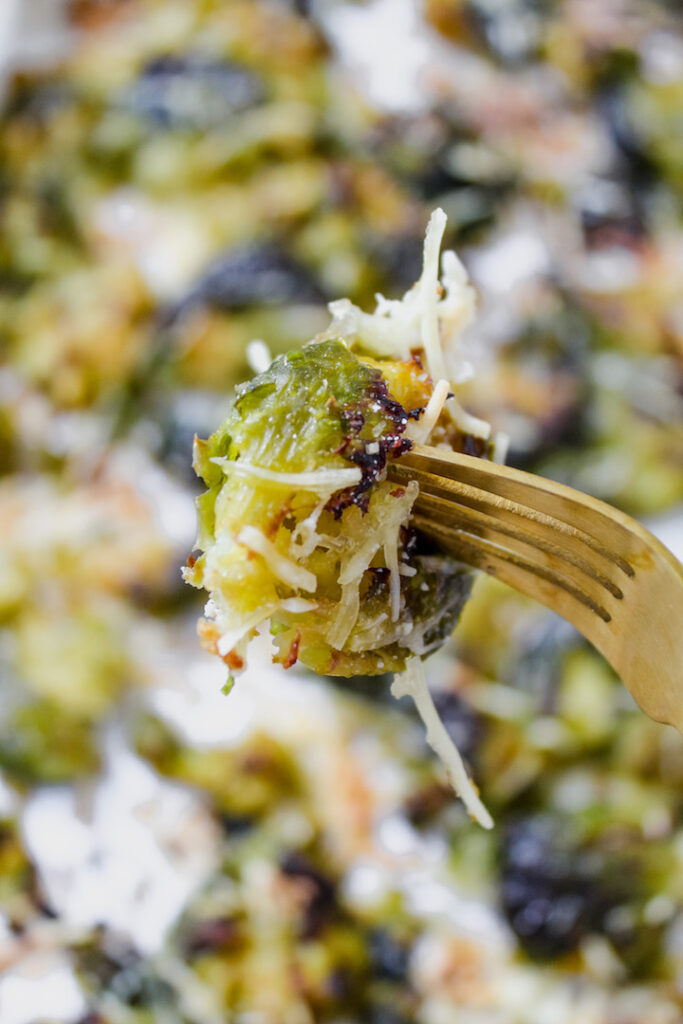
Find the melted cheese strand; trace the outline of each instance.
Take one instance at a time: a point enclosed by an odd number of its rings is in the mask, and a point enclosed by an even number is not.
[[[405,436],[415,443],[420,444],[426,443],[440,416],[450,391],[450,386],[447,380],[441,379],[437,383],[424,411],[417,422],[410,422],[405,431]]]
[[[264,606],[245,618],[237,625],[222,634],[217,643],[218,654],[223,657],[233,650],[240,641],[278,609],[276,603]]]
[[[427,368],[433,379],[446,379],[448,375],[440,339],[438,307],[439,291],[439,258],[441,243],[447,221],[446,214],[440,207],[432,212],[426,230],[423,253],[423,269],[419,284],[420,298],[422,307],[421,316],[421,338],[426,358]]]
[[[271,573],[294,589],[301,589],[313,593],[317,587],[316,575],[282,555],[274,544],[258,528],[246,524],[242,529],[236,539],[238,543],[265,558]]]
[[[279,609],[294,614],[302,614],[314,610],[318,607],[318,602],[295,597],[284,599],[279,605]]]
[[[463,801],[472,818],[485,828],[490,830],[493,826],[493,820],[479,797],[473,784],[467,775],[461,756],[439,717],[428,689],[423,666],[419,657],[408,658],[405,672],[395,677],[391,687],[392,694],[396,699],[406,695],[411,697],[425,725],[427,742],[444,764],[450,781],[455,791]]]
[[[359,585],[356,580],[343,586],[341,597],[333,623],[327,634],[328,641],[333,648],[341,651],[356,623],[360,607],[360,598]]]
[[[344,489],[359,482],[362,475],[359,467],[321,469],[307,472],[293,473],[285,473],[256,466],[242,460],[231,460],[226,457],[214,457],[210,461],[220,466],[227,475],[231,473],[259,478],[278,486],[331,494],[336,490]]]
[[[323,535],[318,533],[317,528],[319,519],[330,497],[329,491],[324,493],[320,500],[306,518],[300,521],[293,531],[290,546],[290,552],[294,557],[303,558],[308,557],[323,539]]]

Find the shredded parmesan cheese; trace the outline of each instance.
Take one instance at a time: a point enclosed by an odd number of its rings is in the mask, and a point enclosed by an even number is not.
[[[330,494],[337,490],[344,489],[359,482],[362,474],[359,467],[324,469],[298,473],[284,473],[256,466],[242,460],[231,460],[226,457],[215,457],[210,460],[220,466],[227,475],[231,473],[258,478],[279,486]]]
[[[380,538],[373,530],[369,530],[369,535],[360,548],[355,551],[351,558],[341,567],[339,575],[339,583],[343,586],[348,583],[358,581],[369,566],[372,559],[382,543]]]
[[[479,797],[475,787],[467,775],[461,756],[439,717],[428,689],[423,665],[418,657],[408,659],[405,672],[396,677],[391,687],[392,695],[397,699],[403,696],[411,696],[425,725],[427,742],[443,763],[453,788],[463,801],[472,818],[485,828],[490,830],[493,826],[493,820]]]
[[[440,416],[449,393],[450,386],[447,380],[441,379],[437,383],[426,407],[419,420],[408,424],[404,435],[415,443],[420,444],[426,443]]]
[[[446,407],[454,420],[463,432],[481,437],[486,440],[489,438],[491,429],[490,424],[483,420],[477,418],[466,412],[454,396],[448,399],[446,403]]]
[[[327,634],[328,641],[332,647],[338,650],[342,649],[357,620],[360,607],[360,592],[358,582],[354,580],[342,587],[342,593],[335,618]]]
[[[504,464],[506,460],[509,447],[510,439],[508,435],[502,432],[497,432],[494,438],[493,445],[493,461],[500,464]]]
[[[295,589],[300,589],[311,592],[315,591],[317,587],[317,581],[314,574],[282,555],[274,544],[256,527],[249,525],[243,527],[237,538],[237,542],[250,550],[262,556],[267,560],[269,569],[275,576]]]
[[[384,545],[383,549],[386,566],[389,571],[389,581],[391,604],[392,620],[397,621],[399,617],[401,600],[400,580],[397,544],[398,546],[398,531],[397,529],[395,539],[392,535]]]
[[[436,208],[430,217],[425,236],[423,254],[423,271],[418,285],[421,303],[421,338],[430,374],[435,378],[442,379],[448,377],[439,332],[439,315],[437,306],[439,283],[439,255],[441,243],[447,220],[445,212],[440,208]]]
[[[311,601],[301,598],[288,598],[276,604],[265,605],[223,633],[220,637],[217,644],[218,653],[222,658],[231,651],[250,633],[280,609],[293,614],[301,614],[313,610],[318,607],[317,602]],[[216,618],[218,611],[210,600],[205,608],[205,617],[210,618]]]
[[[247,361],[252,371],[257,374],[267,370],[273,360],[269,349],[266,343],[261,339],[253,339],[247,344],[246,351],[246,355]]]
[[[433,379],[459,381],[470,375],[470,366],[455,350],[457,338],[474,318],[475,297],[464,267],[453,251],[444,251],[441,261],[441,283],[439,279],[439,251],[446,223],[446,214],[438,207],[431,215],[425,235],[423,271],[419,281],[399,300],[389,300],[378,293],[376,311],[367,315],[345,298],[329,304],[332,322],[325,336],[345,339],[350,346],[357,344],[376,355],[407,360],[413,352],[423,348],[428,370]],[[451,397],[444,403],[453,420],[465,432],[487,439],[490,435],[490,424],[465,412],[455,397]]]
[[[277,605],[265,605],[251,615],[246,617],[232,628],[224,632],[219,639],[217,645],[218,654],[223,657],[233,650],[238,643],[272,614],[276,610]]]
[[[286,598],[279,604],[279,608],[284,611],[294,614],[302,614],[314,610],[318,607],[318,602],[308,600],[301,598]]]
[[[296,557],[308,557],[316,547],[322,538],[317,529],[319,519],[329,499],[330,493],[326,491],[308,516],[300,521],[293,532],[290,544],[290,552]]]
[[[375,554],[381,546],[389,547],[393,544],[394,552],[397,551],[400,527],[405,524],[418,494],[419,488],[415,481],[410,481],[402,495],[394,498],[389,508],[382,503],[379,514],[372,504],[365,518],[367,534],[365,541],[341,565],[339,579],[341,585],[359,580],[368,568]]]

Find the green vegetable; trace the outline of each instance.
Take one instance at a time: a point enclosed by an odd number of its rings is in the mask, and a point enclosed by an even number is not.
[[[277,651],[276,659],[289,668],[297,659],[318,672],[344,676],[403,670],[408,656],[425,653],[447,640],[471,588],[471,574],[448,556],[429,551],[407,523],[417,489],[398,488],[384,477],[386,462],[412,446],[405,434],[410,419],[419,419],[433,386],[418,360],[377,362],[355,355],[341,339],[326,339],[276,359],[270,368],[240,389],[227,420],[209,440],[196,442],[195,467],[209,489],[199,499],[199,545],[203,552],[186,573],[187,581],[210,590],[212,602],[200,629],[206,647],[219,653],[234,670],[242,667],[245,642],[263,618],[269,617]]]

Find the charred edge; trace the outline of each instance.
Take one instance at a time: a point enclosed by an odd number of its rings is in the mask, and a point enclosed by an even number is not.
[[[408,419],[408,414],[402,405],[390,396],[387,383],[383,378],[379,378],[371,382],[368,392],[370,401],[379,404],[385,414],[394,421],[395,427],[397,433],[402,433],[407,425]]]
[[[412,448],[412,442],[408,439],[393,434],[374,442],[363,442],[363,447],[350,451],[342,450],[342,454],[361,469],[361,479],[357,485],[340,492],[332,497],[325,508],[333,513],[335,518],[339,519],[344,509],[355,503],[364,515],[368,511],[370,497],[369,492],[382,475],[388,458],[397,458]],[[376,443],[378,451],[367,452],[368,443]]]
[[[388,458],[397,458],[412,448],[412,441],[402,436],[410,418],[418,418],[422,410],[412,410],[408,413],[401,404],[390,396],[386,380],[378,376],[370,385],[362,405],[347,407],[342,414],[346,435],[337,452],[361,469],[361,479],[357,485],[333,495],[326,507],[336,519],[340,518],[345,508],[355,504],[365,515],[369,506],[370,490],[382,475]],[[378,440],[365,440],[358,437],[365,424],[367,408],[382,412],[391,423],[390,432]],[[368,451],[370,444],[377,447],[377,451]]]
[[[405,560],[410,562],[417,553],[420,542],[420,537],[417,531],[411,526],[402,525],[399,532],[400,547]]]
[[[346,409],[343,414],[343,419],[344,427],[348,434],[359,434],[365,423],[365,417],[360,409]]]
[[[386,592],[390,575],[390,570],[383,567],[370,567],[371,581],[364,599],[369,600]]]
[[[221,659],[232,671],[238,671],[244,668],[244,661],[242,657],[237,654],[233,649],[221,657]]]
[[[303,893],[304,898],[300,923],[299,934],[302,939],[312,939],[317,937],[327,923],[335,919],[339,912],[336,885],[334,881],[315,867],[305,854],[293,850],[280,857],[279,868],[283,876],[296,882],[303,883]]]
[[[241,923],[236,916],[226,916],[213,918],[195,923],[183,941],[183,952],[188,959],[193,960],[203,955],[235,949],[241,942],[243,938]]]
[[[293,667],[298,658],[301,639],[301,634],[300,630],[297,630],[288,650],[287,654],[279,658],[273,659],[281,663],[286,670]]]
[[[452,443],[453,451],[457,453],[461,453],[479,458],[491,458],[493,447],[490,441],[484,439],[470,434],[463,433],[459,433]]]

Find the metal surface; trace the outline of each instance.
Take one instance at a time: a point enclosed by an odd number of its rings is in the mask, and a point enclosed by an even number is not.
[[[674,725],[683,733],[683,566],[643,525],[610,506],[565,485],[469,456],[418,445],[390,467],[390,476],[400,483],[414,478],[421,488],[414,510],[414,525],[462,559],[551,608],[575,626],[609,661],[642,709],[654,719]]]

